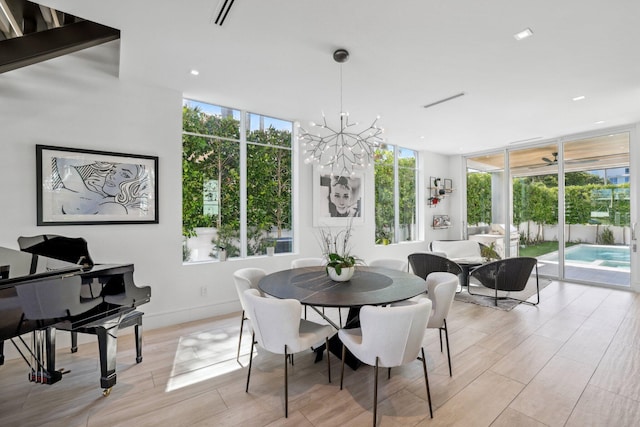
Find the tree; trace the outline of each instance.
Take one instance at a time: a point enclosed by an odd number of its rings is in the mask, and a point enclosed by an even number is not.
[[[194,237],[197,226],[215,228],[217,232],[212,244],[225,248],[229,257],[239,255],[240,225],[240,123],[231,115],[215,115],[205,114],[196,107],[184,106],[183,114],[183,236]],[[247,253],[251,255],[264,252],[271,229],[276,229],[276,237],[282,237],[282,231],[291,228],[291,152],[291,132],[270,128],[255,130],[247,134]],[[203,188],[206,181],[216,181],[218,189],[218,212],[207,216],[203,211]]]
[[[376,226],[375,231],[375,238],[376,243],[395,242],[394,229],[394,175],[393,171],[394,159],[394,155],[393,151],[385,149],[377,149],[375,153],[375,165],[374,169],[375,189],[375,222]]]
[[[248,227],[252,233],[253,247],[248,248],[249,254],[262,253],[267,244],[270,230],[275,229],[275,238],[281,238],[283,230],[291,229],[292,224],[291,199],[292,172],[291,165],[291,151],[280,147],[289,147],[291,143],[291,132],[270,128],[254,131],[249,135],[248,140],[259,142],[270,146],[249,144],[247,151],[247,221]]]
[[[482,172],[473,172],[467,174],[467,223],[470,225],[483,223],[490,224],[492,220],[491,210],[492,206],[491,174]]]

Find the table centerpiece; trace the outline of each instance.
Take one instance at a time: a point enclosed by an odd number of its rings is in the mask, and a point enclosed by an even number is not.
[[[351,234],[351,222],[348,226],[334,234],[331,229],[324,229],[320,230],[321,245],[323,250],[323,256],[326,261],[326,270],[327,274],[332,280],[342,282],[350,280],[355,272],[355,266],[362,263],[358,256],[351,255],[349,241]]]

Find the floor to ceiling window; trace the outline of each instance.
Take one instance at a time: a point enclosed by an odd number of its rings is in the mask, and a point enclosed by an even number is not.
[[[488,244],[494,244],[501,256],[532,256],[539,259],[539,274],[578,281],[620,286],[630,286],[631,193],[629,154],[629,132],[612,134],[576,140],[562,139],[552,143],[528,148],[512,149],[467,158],[467,202],[468,238]],[[504,181],[504,164],[508,164],[509,182]]]
[[[292,248],[292,122],[272,118],[242,111],[184,99],[183,115],[183,262],[196,262],[259,255],[264,255],[269,247],[274,247],[274,253],[291,252]]]
[[[568,279],[599,282],[612,285],[630,286],[630,203],[629,156],[629,134],[625,132],[599,137],[569,141],[563,144],[565,219],[564,277]]]
[[[509,244],[505,237],[505,230],[509,230],[507,237],[511,239],[511,232],[509,227],[505,228],[505,224],[509,224],[509,220],[505,221],[505,204],[508,200],[508,193],[505,188],[505,161],[503,152],[493,154],[483,155],[467,159],[467,239],[477,241],[496,251],[501,258],[508,256]]]
[[[386,244],[417,240],[417,182],[418,178],[417,163],[417,152],[392,145],[386,145],[376,150],[374,170],[375,178],[375,221],[376,225],[375,236],[375,244]]]
[[[537,257],[546,253],[559,251],[558,218],[558,163],[557,159],[558,145],[554,144],[525,149],[513,150],[508,151],[512,193],[511,212],[512,223],[519,235],[518,251],[514,255]],[[539,273],[555,277],[559,276],[558,263],[545,263],[539,262]]]

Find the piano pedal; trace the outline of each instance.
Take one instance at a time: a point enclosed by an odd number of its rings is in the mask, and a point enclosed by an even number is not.
[[[46,371],[40,371],[32,370],[28,376],[29,381],[41,384],[53,384],[57,382],[61,379],[63,372],[59,371],[50,372]]]

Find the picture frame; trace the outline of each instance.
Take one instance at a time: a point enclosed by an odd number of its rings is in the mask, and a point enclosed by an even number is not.
[[[451,225],[450,219],[449,215],[433,215],[433,217],[432,228],[436,229],[441,228],[449,228]]]
[[[364,173],[357,172],[349,176],[332,176],[330,172],[324,171],[316,166],[313,171],[313,223],[314,227],[346,226],[350,224],[355,226],[364,224]]]
[[[56,225],[134,224],[159,224],[158,183],[158,157],[154,156],[42,145],[36,145],[37,219],[37,226]]]
[[[443,181],[443,186],[446,194],[447,193],[451,193],[453,192],[452,181],[451,179],[446,179],[446,177]]]

